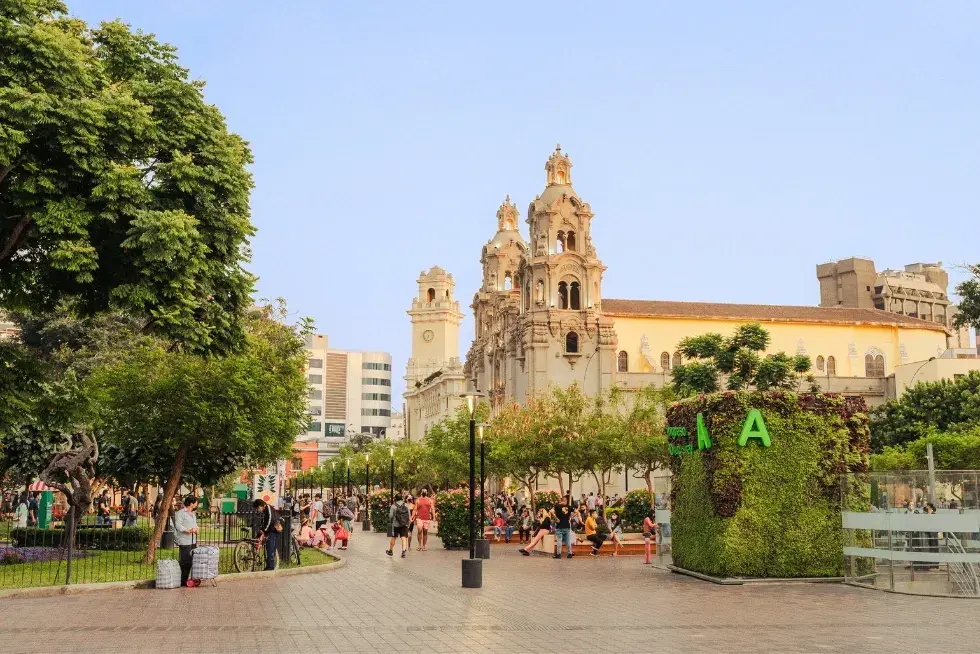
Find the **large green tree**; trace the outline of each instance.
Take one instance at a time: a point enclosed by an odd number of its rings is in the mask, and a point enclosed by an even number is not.
[[[672,377],[674,391],[683,396],[717,391],[720,387],[719,375],[725,375],[728,390],[743,390],[751,388],[758,390],[797,389],[806,381],[815,390],[815,381],[809,373],[812,364],[807,355],[788,356],[783,351],[763,356],[771,340],[769,333],[758,323],[739,325],[728,338],[716,332],[684,338],[677,347],[687,361],[673,368]]]
[[[180,66],[175,48],[117,21],[93,28],[70,16],[60,0],[6,0],[0,4],[0,309],[48,311],[64,298],[72,298],[77,313],[90,314],[116,306],[139,318],[144,327],[189,350],[217,352],[233,351],[245,341],[241,318],[249,302],[254,280],[242,267],[249,254],[249,194],[253,182],[246,166],[253,160],[246,142],[228,130],[220,110],[204,101],[202,82],[190,79],[188,70]]]
[[[287,455],[296,435],[307,425],[307,384],[304,371],[305,356],[302,339],[297,330],[274,320],[268,311],[256,310],[248,316],[245,348],[242,352],[224,357],[208,357],[151,346],[140,347],[124,360],[95,371],[90,380],[98,410],[97,434],[101,450],[100,471],[114,479],[147,478],[166,479],[161,511],[146,559],[152,561],[174,495],[182,482],[211,484],[235,469],[268,463]]]
[[[942,380],[934,382],[920,382],[907,389],[900,398],[888,402],[872,411],[870,425],[873,451],[882,452],[885,447],[899,445],[920,439],[933,431],[944,432],[955,432],[967,430],[980,423],[980,372],[973,371],[954,381]]]
[[[871,468],[876,471],[899,470],[923,470],[926,466],[927,445],[932,444],[936,468],[942,470],[980,470],[980,426],[976,425],[970,430],[954,433],[942,433],[934,431],[918,439],[899,445],[885,447],[882,452],[871,456]]]
[[[980,331],[980,264],[966,266],[972,276],[956,286],[956,291],[960,298],[956,319],[956,326],[970,326]]]
[[[635,476],[644,480],[652,502],[655,495],[653,478],[656,471],[669,469],[670,458],[666,433],[666,411],[676,397],[669,387],[658,389],[651,385],[638,391],[632,399],[632,403],[625,415],[626,426],[624,437],[624,445],[627,468]]]

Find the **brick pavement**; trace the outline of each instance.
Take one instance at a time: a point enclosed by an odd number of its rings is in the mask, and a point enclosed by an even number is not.
[[[114,591],[46,598],[4,600],[0,606],[0,652],[272,652],[559,652],[748,651],[927,651],[974,652],[980,632],[976,601],[909,597],[834,585],[715,586],[644,565],[636,558],[555,560],[544,557],[523,558],[512,548],[493,546],[492,560],[485,563],[483,589],[461,589],[459,560],[466,554],[435,549],[425,553],[411,552],[406,560],[385,557],[383,536],[356,533],[344,569],[324,573],[223,583],[218,588]]]

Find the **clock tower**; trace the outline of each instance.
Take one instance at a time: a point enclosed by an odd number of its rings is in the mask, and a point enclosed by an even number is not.
[[[435,265],[427,272],[423,271],[418,279],[418,296],[413,299],[411,308],[408,312],[412,325],[412,349],[406,372],[407,387],[412,388],[415,383],[444,368],[459,364],[459,328],[463,317],[459,303],[454,297],[454,281],[452,275]]]

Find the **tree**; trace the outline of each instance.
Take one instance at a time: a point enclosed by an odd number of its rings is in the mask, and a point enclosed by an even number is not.
[[[244,344],[243,317],[255,279],[241,267],[249,257],[248,238],[255,232],[249,220],[251,152],[242,138],[228,131],[220,110],[204,101],[202,81],[190,80],[188,70],[180,66],[175,48],[116,21],[93,28],[70,16],[61,0],[9,0],[0,5],[0,209],[0,308],[46,312],[68,297],[81,315],[90,315],[115,306],[139,318],[146,329],[192,351],[229,352]]]
[[[652,501],[655,497],[653,477],[655,472],[669,468],[669,459],[668,440],[666,436],[666,409],[675,398],[671,388],[656,389],[652,385],[642,389],[637,393],[632,406],[626,417],[625,444],[627,469],[634,471],[636,477],[643,479]]]
[[[967,265],[968,270],[973,276],[957,285],[956,292],[961,297],[955,320],[956,327],[971,326],[975,329],[980,330],[980,264]]]
[[[770,335],[759,323],[741,325],[727,338],[716,332],[682,339],[677,347],[688,362],[675,366],[672,372],[673,388],[681,396],[714,392],[719,389],[719,373],[726,376],[728,390],[744,390],[750,388],[761,390],[795,389],[801,386],[804,381],[809,382],[811,391],[815,390],[816,380],[809,373],[811,366],[810,358],[805,355],[790,356],[780,351],[763,357],[759,354],[764,352],[770,343]]]
[[[576,382],[566,388],[553,387],[550,394],[546,396],[535,410],[546,420],[546,441],[548,448],[545,469],[558,480],[560,495],[566,495],[565,478],[569,483],[567,491],[570,492],[572,483],[580,478],[589,466],[583,441],[591,403]]]
[[[272,462],[287,455],[295,437],[307,425],[307,383],[305,378],[303,341],[296,329],[273,320],[271,309],[251,311],[247,321],[246,348],[240,353],[222,357],[208,357],[151,346],[141,347],[124,360],[96,371],[90,381],[97,404],[97,433],[101,449],[100,472],[117,479],[134,477],[166,479],[160,514],[145,560],[152,562],[174,495],[182,482],[217,483],[223,476],[239,468]]]
[[[585,471],[592,475],[596,482],[601,495],[605,497],[607,484],[611,481],[612,473],[623,470],[627,458],[626,421],[616,406],[600,394],[595,399],[582,428],[581,449],[581,456],[584,462]]]
[[[535,482],[539,475],[549,469],[549,458],[551,451],[550,435],[546,405],[546,401],[536,396],[530,396],[523,406],[516,403],[503,407],[494,418],[490,430],[490,458],[498,474],[502,477],[511,477],[525,488],[534,510],[534,502]]]
[[[432,481],[444,481],[456,486],[469,477],[469,414],[465,407],[461,405],[453,416],[448,417],[432,426],[425,435],[423,441],[428,450],[434,474],[437,478]],[[481,403],[476,406],[474,415],[477,423],[485,422],[489,416],[489,406],[485,403]]]
[[[899,445],[922,438],[934,430],[940,432],[956,432],[968,429],[980,422],[980,372],[972,371],[956,381],[942,380],[934,382],[920,382],[907,389],[900,398],[888,402],[872,411],[870,425],[873,451],[881,453],[886,446]]]
[[[876,471],[897,470],[922,470],[925,466],[927,445],[932,444],[936,468],[942,470],[980,470],[980,427],[975,426],[968,431],[953,433],[942,433],[934,431],[924,437],[898,445],[885,447],[881,453],[872,455],[871,460],[872,469]]]

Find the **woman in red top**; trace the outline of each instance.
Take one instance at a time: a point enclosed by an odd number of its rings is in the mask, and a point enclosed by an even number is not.
[[[418,544],[417,551],[425,551],[427,547],[428,531],[430,527],[437,519],[435,505],[432,499],[428,495],[427,489],[422,489],[415,507],[415,522],[418,528]]]

